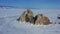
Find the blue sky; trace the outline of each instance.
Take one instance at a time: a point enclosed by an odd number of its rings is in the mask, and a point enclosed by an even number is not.
[[[53,8],[56,9],[54,8],[60,9],[60,0],[0,0],[0,5],[3,6],[14,6],[24,8]]]

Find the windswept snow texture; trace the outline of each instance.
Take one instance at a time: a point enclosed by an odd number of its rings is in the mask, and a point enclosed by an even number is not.
[[[22,12],[26,10],[27,9],[1,9],[0,7],[0,34],[60,34],[60,24],[54,24],[46,25],[42,25],[38,26],[27,23],[18,22],[16,19],[20,17],[19,16],[23,13]],[[33,14],[36,15],[39,13],[43,13],[45,16],[50,17],[48,18],[52,21],[50,22],[58,22],[57,15],[60,14],[60,9],[44,9],[36,10],[38,9],[33,9],[31,10],[35,13]]]

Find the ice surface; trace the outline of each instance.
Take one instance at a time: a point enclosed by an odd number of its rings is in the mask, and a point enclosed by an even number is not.
[[[18,22],[17,19],[22,13],[22,12],[26,10],[27,9],[1,9],[0,7],[0,34],[60,34],[60,24],[55,24],[45,25],[41,25],[39,26],[28,23]],[[43,9],[38,10],[36,9],[32,9],[32,11],[34,12],[34,16],[35,15],[39,13],[43,13],[45,16],[49,17],[49,19],[53,22],[57,22],[57,18],[56,18],[59,13],[60,15],[60,10],[56,9],[45,9],[41,10]]]

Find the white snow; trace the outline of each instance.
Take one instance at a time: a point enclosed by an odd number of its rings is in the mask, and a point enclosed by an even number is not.
[[[60,34],[60,24],[56,24],[44,25],[39,25],[39,26],[28,23],[26,23],[18,22],[17,19],[22,13],[22,12],[26,10],[27,9],[1,9],[0,7],[0,34]],[[34,11],[34,15],[35,15],[39,13],[43,13],[45,16],[49,17],[49,19],[53,22],[57,22],[57,18],[56,18],[59,13],[60,15],[60,10],[58,9],[42,9],[38,10],[36,9],[32,9],[33,13]]]

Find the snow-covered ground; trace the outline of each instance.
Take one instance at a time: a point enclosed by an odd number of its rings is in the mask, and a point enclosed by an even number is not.
[[[2,9],[0,7],[0,34],[60,34],[60,24],[56,24],[44,25],[39,25],[41,26],[34,25],[27,23],[18,22],[17,19],[18,17],[19,19],[19,17],[22,13],[22,12],[26,10],[27,9],[4,9],[6,8]],[[52,21],[50,22],[58,22],[57,15],[60,14],[60,9],[30,9],[33,11],[34,15],[34,16],[38,14],[39,13],[43,13],[45,16],[50,17],[48,18]]]

